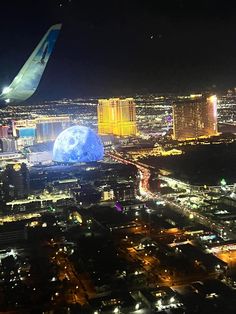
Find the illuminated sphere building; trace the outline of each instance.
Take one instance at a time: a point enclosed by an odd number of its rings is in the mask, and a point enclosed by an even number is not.
[[[201,137],[208,137],[213,136],[218,134],[217,129],[217,98],[215,95],[209,96],[195,95],[189,96],[189,98],[177,101],[173,105],[173,138],[177,140],[184,140],[193,139]]]
[[[135,104],[133,98],[119,99],[121,98],[112,98],[110,99],[99,99],[98,104],[97,110],[98,114],[98,132],[100,135],[111,134],[118,136],[135,136],[137,132],[136,121],[136,109]]]
[[[53,161],[65,163],[90,162],[102,160],[104,155],[104,150],[103,145],[98,135],[94,131],[87,127],[83,126],[73,126],[60,133],[56,140],[54,144],[53,153]]]

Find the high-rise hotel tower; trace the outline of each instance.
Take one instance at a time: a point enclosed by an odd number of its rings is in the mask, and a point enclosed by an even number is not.
[[[107,134],[111,134],[119,136],[132,136],[136,135],[137,131],[136,122],[136,111],[135,104],[133,98],[119,99],[121,98],[112,98],[110,99],[100,99],[98,102],[97,113],[98,111],[98,133],[101,135]]]
[[[193,95],[188,98],[182,100],[176,101],[173,105],[173,138],[177,140],[185,140],[195,138],[204,137],[208,137],[213,136],[218,134],[217,129],[217,98],[215,95],[207,96],[197,95]]]

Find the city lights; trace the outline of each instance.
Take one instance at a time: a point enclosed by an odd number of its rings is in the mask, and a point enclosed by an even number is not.
[[[236,62],[232,22],[236,16],[236,10],[228,4],[210,6],[200,1],[193,10],[185,0],[174,3],[155,1],[151,5],[143,1],[124,5],[119,1],[106,5],[101,2],[94,6],[86,2],[68,1],[35,1],[31,3],[3,1],[0,9],[2,48],[0,52],[2,88],[0,95],[0,186],[0,313],[85,313],[89,314],[170,313],[236,313],[236,165],[235,161],[236,143],[236,92],[234,72]],[[52,25],[37,46],[33,49],[46,25],[51,26],[52,14],[55,20],[62,20],[66,28],[61,32],[61,24]],[[27,51],[33,51],[21,69],[17,70]],[[7,79],[19,71],[10,84]],[[217,50],[212,47],[216,38]]]

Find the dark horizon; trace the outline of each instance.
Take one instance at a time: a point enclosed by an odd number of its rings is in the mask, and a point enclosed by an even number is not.
[[[0,33],[3,43],[0,48],[0,88],[8,85],[28,57],[46,30],[53,24],[59,22],[63,22],[63,27],[51,59],[36,93],[29,101],[48,100],[53,99],[100,95],[125,95],[173,92],[177,93],[206,90],[214,90],[221,91],[236,86],[236,15],[233,4],[219,1],[195,1],[190,4],[186,1],[150,1],[140,4],[131,1],[127,3],[120,1],[116,4],[103,2],[95,4],[91,2],[81,4],[73,0],[51,1],[44,1],[36,2],[24,1],[13,1],[1,5],[0,22]]]

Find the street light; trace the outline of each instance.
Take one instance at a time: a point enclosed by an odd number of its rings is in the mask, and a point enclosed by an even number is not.
[[[140,306],[140,303],[137,303],[135,306],[135,310],[139,310]]]
[[[226,186],[226,182],[224,178],[222,178],[222,180],[220,182],[221,186],[225,187]]]
[[[119,307],[116,307],[113,312],[115,313],[119,313]]]

